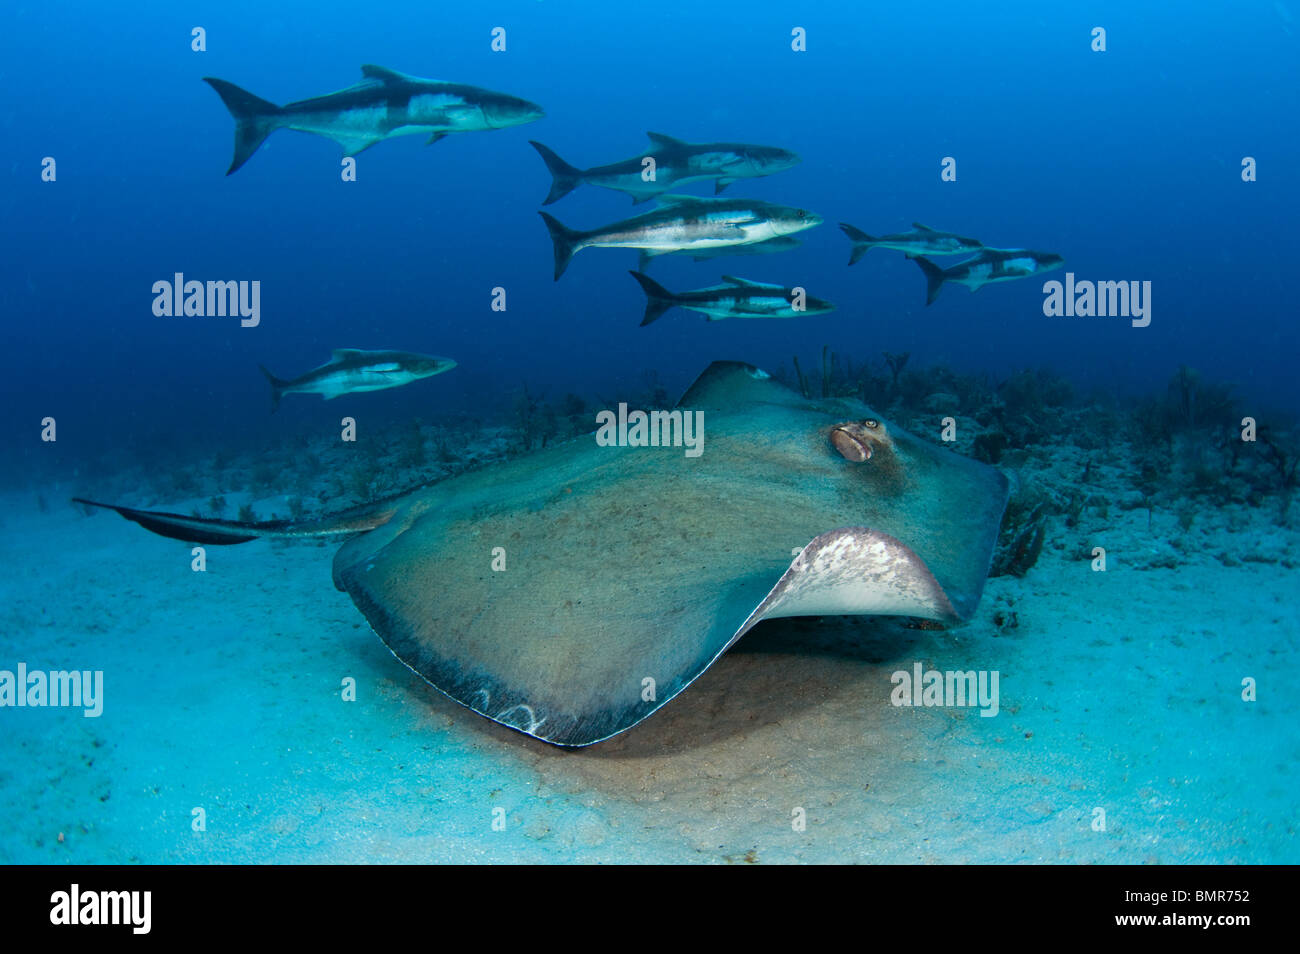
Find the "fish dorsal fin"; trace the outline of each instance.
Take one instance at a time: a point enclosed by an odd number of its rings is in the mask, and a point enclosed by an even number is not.
[[[723,275],[722,278],[724,282],[737,286],[768,289],[784,289],[780,284],[758,282],[730,275]]]
[[[344,360],[354,358],[364,353],[361,349],[334,349],[331,353],[332,360]]]
[[[361,68],[362,75],[367,79],[383,82],[404,82],[416,80],[417,78],[388,68],[372,64],[364,64]]]
[[[761,369],[747,363],[734,361],[714,361],[694,382],[676,405],[680,408],[699,408],[732,409],[759,403],[801,407],[807,406],[808,401]]]
[[[912,224],[915,229],[926,232],[934,232],[935,230],[921,223],[917,222],[913,222]]]
[[[647,132],[647,136],[654,145],[665,147],[684,147],[690,145],[683,140],[660,133],[654,132]]]

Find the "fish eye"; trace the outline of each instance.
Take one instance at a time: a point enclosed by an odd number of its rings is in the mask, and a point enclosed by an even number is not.
[[[865,426],[871,429],[875,429],[879,428],[879,421],[875,419],[868,419],[863,422]]]

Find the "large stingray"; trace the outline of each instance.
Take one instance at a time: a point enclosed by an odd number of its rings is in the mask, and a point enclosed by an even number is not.
[[[704,453],[692,458],[679,447],[600,446],[591,435],[521,458],[451,478],[388,501],[309,523],[237,523],[114,507],[122,515],[168,537],[207,543],[235,543],[259,537],[354,533],[335,556],[333,575],[396,657],[442,692],[486,717],[551,743],[577,747],[605,740],[647,718],[702,674],[726,649],[762,619],[802,615],[892,614],[955,622],[971,614],[981,594],[1007,495],[1007,480],[996,470],[892,428],[856,399],[806,399],[750,365],[717,361],[687,391],[677,408],[704,412]]]

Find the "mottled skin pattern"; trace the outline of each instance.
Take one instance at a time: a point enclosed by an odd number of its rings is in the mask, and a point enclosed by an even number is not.
[[[335,560],[335,575],[398,658],[453,698],[488,717],[554,743],[581,746],[609,737],[647,717],[703,672],[734,640],[765,615],[895,612],[949,621],[967,616],[979,598],[1006,496],[1006,481],[997,471],[897,432],[876,439],[870,460],[846,461],[830,439],[835,426],[878,419],[856,400],[807,401],[742,365],[719,364],[678,405],[705,411],[706,444],[700,459],[686,459],[678,448],[599,448],[584,438],[479,474],[467,474],[422,491],[385,527],[347,543]],[[810,557],[792,567],[792,551],[816,541]],[[504,547],[507,569],[493,571],[491,552]],[[646,678],[654,680],[654,698],[642,696]]]

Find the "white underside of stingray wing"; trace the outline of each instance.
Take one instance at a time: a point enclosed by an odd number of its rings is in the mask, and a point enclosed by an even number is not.
[[[950,622],[961,619],[939,583],[921,558],[901,541],[887,534],[865,527],[847,527],[820,534],[801,550],[778,582],[731,639],[732,643],[763,619],[800,616],[843,615],[894,615],[918,617]]]

